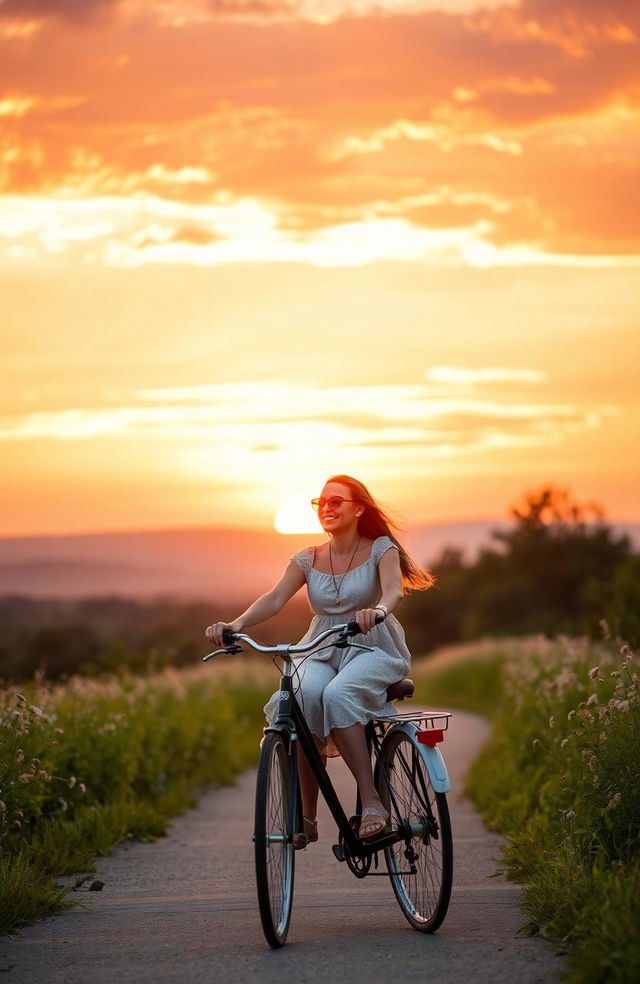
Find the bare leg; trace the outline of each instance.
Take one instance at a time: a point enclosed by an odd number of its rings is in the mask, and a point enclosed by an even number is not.
[[[311,820],[315,820],[317,812],[317,805],[319,790],[318,784],[307,759],[301,747],[299,747],[298,764],[302,803],[303,811],[303,815]],[[314,736],[318,750],[322,751],[322,746],[319,740]]]
[[[367,747],[363,724],[357,723],[347,728],[332,728],[331,735],[333,740],[357,782],[363,807],[373,807],[380,810],[384,809],[374,785],[370,756]],[[378,831],[380,823],[377,819],[370,822],[365,820],[361,828],[361,836],[370,836]]]

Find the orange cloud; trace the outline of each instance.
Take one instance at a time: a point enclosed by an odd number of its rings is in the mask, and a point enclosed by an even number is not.
[[[6,194],[128,198],[140,194],[203,207],[225,195],[230,202],[250,199],[283,235],[334,235],[327,230],[392,219],[418,230],[454,230],[462,242],[478,233],[489,245],[569,255],[630,254],[640,251],[640,228],[629,207],[639,180],[640,62],[639,56],[640,10],[629,0],[608,3],[538,0],[468,12],[448,14],[432,9],[416,14],[382,11],[340,17],[340,5],[260,3],[82,3],[8,0],[0,9],[0,18],[56,16],[32,35],[2,41],[0,108],[5,124],[0,144],[0,186]],[[195,260],[217,237],[199,215],[181,221]],[[127,240],[151,254],[147,215]],[[156,245],[180,242],[174,222],[155,236]],[[261,25],[226,17],[232,12],[260,14]],[[203,14],[201,22],[178,16],[180,10]],[[286,25],[279,19],[284,6],[291,14]],[[315,23],[311,7],[326,21]]]

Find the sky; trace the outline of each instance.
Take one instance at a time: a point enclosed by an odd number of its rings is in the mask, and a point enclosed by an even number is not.
[[[598,502],[615,521],[640,522],[638,291],[640,260],[640,7],[635,0],[17,0],[0,0],[0,449],[3,479],[0,535],[24,535],[201,526],[271,528],[277,511],[294,524],[327,475],[345,471],[365,481],[405,525],[502,517],[524,494],[550,483],[569,490],[579,502]]]

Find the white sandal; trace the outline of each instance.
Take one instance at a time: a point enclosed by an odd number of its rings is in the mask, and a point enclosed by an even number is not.
[[[359,831],[359,837],[363,840],[368,840],[378,836],[388,829],[390,818],[390,814],[383,808],[378,808],[369,806],[362,809]],[[365,835],[361,833],[363,827],[376,827],[373,831]],[[367,816],[374,819],[366,820]]]

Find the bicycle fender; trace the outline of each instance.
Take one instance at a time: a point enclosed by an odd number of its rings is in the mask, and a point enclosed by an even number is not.
[[[424,760],[432,785],[435,792],[444,793],[450,791],[451,786],[445,762],[438,748],[418,743],[415,737],[418,729],[413,722],[405,722],[393,728],[403,732],[414,741]]]

